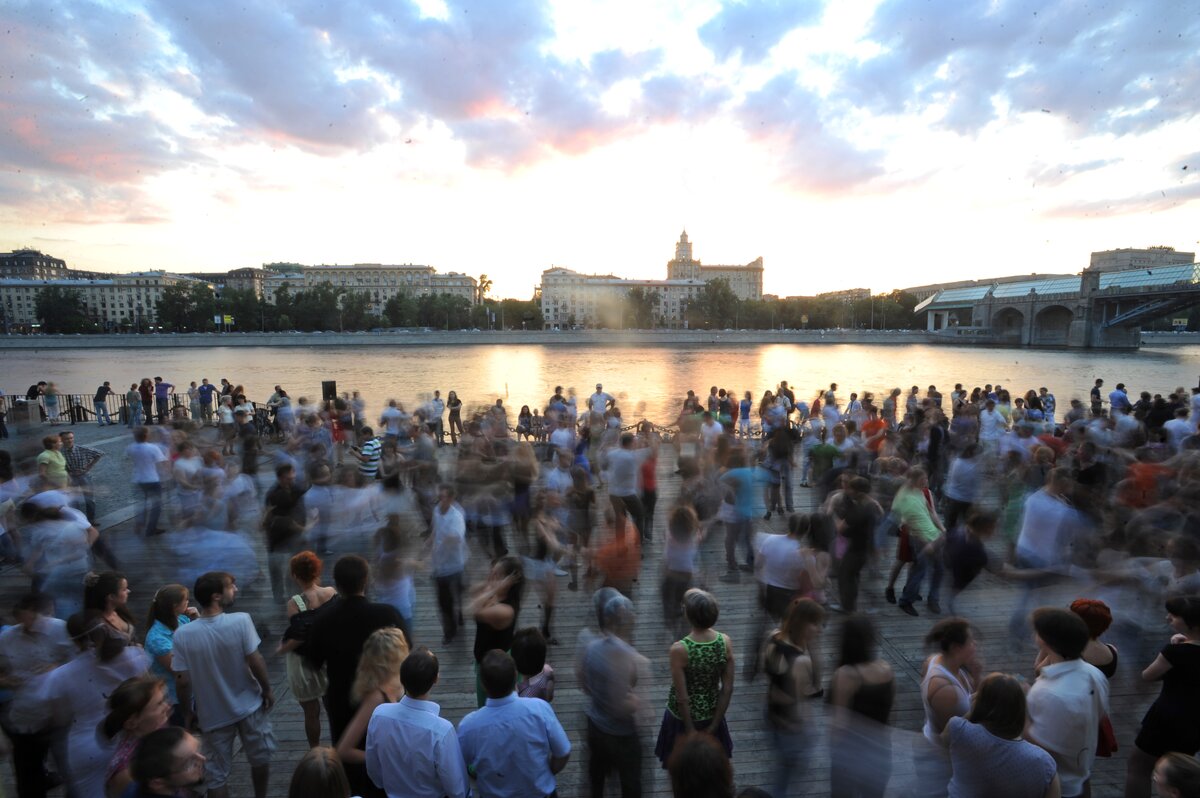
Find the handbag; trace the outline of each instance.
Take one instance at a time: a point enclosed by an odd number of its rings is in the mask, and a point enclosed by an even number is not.
[[[1118,749],[1118,742],[1109,716],[1105,715],[1100,719],[1099,731],[1096,755],[1100,757],[1111,757]]]

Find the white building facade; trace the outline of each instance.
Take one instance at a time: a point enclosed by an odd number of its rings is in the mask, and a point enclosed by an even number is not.
[[[466,298],[473,306],[478,300],[478,289],[475,279],[465,274],[455,273],[438,274],[432,267],[419,265],[355,264],[351,265],[325,265],[306,267],[302,270],[303,288],[312,288],[322,284],[368,294],[372,313],[382,313],[388,300],[401,293],[416,296],[445,293]]]
[[[540,291],[541,310],[547,328],[598,327],[622,328],[626,325],[628,309],[625,299],[632,288],[641,288],[657,295],[660,299],[655,309],[656,325],[675,328],[684,327],[688,305],[696,301],[706,282],[716,279],[726,279],[736,296],[744,300],[762,300],[762,257],[744,266],[704,266],[692,257],[692,246],[685,231],[676,245],[675,258],[668,262],[666,280],[640,280],[620,278],[612,275],[587,275],[562,267],[553,267],[542,272]]]
[[[170,286],[200,284],[213,288],[211,283],[186,276],[160,271],[149,271],[124,274],[115,274],[106,279],[64,279],[42,280],[0,279],[0,311],[3,315],[2,322],[12,331],[35,331],[42,325],[35,310],[38,296],[45,288],[60,288],[75,291],[83,302],[91,319],[105,330],[143,327],[157,323],[157,305],[164,289]]]

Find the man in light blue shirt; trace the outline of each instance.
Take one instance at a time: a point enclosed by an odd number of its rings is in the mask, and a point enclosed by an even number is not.
[[[400,676],[406,695],[397,703],[379,705],[369,721],[366,742],[366,769],[371,781],[384,790],[390,798],[464,798],[468,795],[468,777],[459,742],[452,724],[440,716],[440,705],[428,700],[428,695],[438,680],[439,667],[437,657],[425,647],[412,651],[401,665]]]
[[[538,798],[557,795],[555,775],[568,763],[571,748],[569,740],[549,704],[540,699],[517,697],[514,688],[517,678],[516,668],[509,654],[493,649],[485,655],[479,669],[481,683],[487,696],[485,707],[467,715],[459,725],[458,735],[464,759],[476,782],[476,794],[482,798]]]

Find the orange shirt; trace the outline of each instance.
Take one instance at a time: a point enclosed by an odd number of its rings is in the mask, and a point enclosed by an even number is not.
[[[876,435],[887,428],[887,422],[880,418],[868,419],[862,426],[862,435],[868,450],[877,453],[884,442],[884,437],[881,436],[874,440],[871,440],[872,436]]]

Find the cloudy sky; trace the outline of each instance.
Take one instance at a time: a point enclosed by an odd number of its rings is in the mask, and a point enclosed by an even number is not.
[[[965,277],[1081,270],[1091,250],[1162,244],[1195,251],[1200,241],[1200,4],[1192,0],[829,0],[454,0],[263,0],[192,2],[0,0],[0,250],[31,245],[82,268],[219,271],[271,261],[428,263],[439,269],[491,275],[498,294],[525,297],[550,265],[639,277],[661,276],[684,226],[705,263],[742,263],[764,256],[766,291],[788,296],[861,285],[879,289]]]

